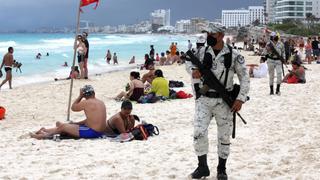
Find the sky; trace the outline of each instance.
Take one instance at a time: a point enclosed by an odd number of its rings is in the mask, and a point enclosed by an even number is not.
[[[177,20],[195,17],[202,17],[210,20],[219,19],[221,18],[221,9],[233,9],[246,8],[250,5],[262,5],[264,0],[100,0],[100,4],[96,10],[93,10],[93,5],[89,6],[83,8],[84,13],[81,14],[81,20],[87,20],[97,25],[108,25],[131,24],[137,23],[143,20],[148,20],[151,12],[157,9],[171,9],[171,24],[174,24]],[[0,31],[21,30],[30,30],[42,27],[65,27],[76,26],[77,7],[79,6],[79,0],[1,0],[0,11],[0,23],[1,21]]]

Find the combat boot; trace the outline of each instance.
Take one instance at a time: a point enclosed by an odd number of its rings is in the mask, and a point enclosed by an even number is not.
[[[227,159],[224,159],[219,157],[219,163],[217,169],[217,180],[228,180],[228,177],[226,173],[226,163]]]
[[[274,94],[273,85],[271,85],[270,88],[270,95],[273,95]]]
[[[280,90],[280,84],[277,84],[276,90],[276,94],[279,95],[281,95]]]
[[[206,155],[198,156],[198,166],[192,174],[190,175],[192,179],[200,179],[204,177],[210,176],[210,172],[207,164],[207,155],[205,154]]]

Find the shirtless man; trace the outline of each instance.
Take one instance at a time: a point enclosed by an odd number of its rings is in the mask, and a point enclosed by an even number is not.
[[[134,127],[135,123],[135,116],[133,115],[131,115],[132,108],[132,104],[130,101],[124,100],[121,106],[121,111],[116,114],[110,118],[107,122],[106,130],[106,134],[111,135],[117,135],[128,132],[128,131]]]
[[[93,87],[90,85],[86,85],[80,90],[80,94],[74,102],[71,107],[72,111],[77,112],[84,111],[86,116],[85,120],[75,123],[66,123],[56,122],[56,127],[50,129],[42,128],[34,134],[30,134],[32,138],[40,139],[44,139],[52,136],[56,134],[66,134],[69,136],[77,138],[98,138],[103,137],[106,126],[106,109],[105,105],[102,101],[95,98],[95,93]],[[82,101],[83,97],[86,99]]]
[[[2,63],[0,69],[1,70],[4,65],[4,68],[6,73],[6,77],[0,85],[0,89],[8,80],[9,82],[9,88],[12,89],[12,70],[14,62],[13,55],[14,49],[11,47],[8,48],[8,53],[4,55]]]

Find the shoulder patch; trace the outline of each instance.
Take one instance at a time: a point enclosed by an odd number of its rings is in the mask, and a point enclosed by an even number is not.
[[[243,56],[241,55],[239,55],[238,57],[237,55],[237,59],[238,63],[243,64],[245,63],[245,60]]]

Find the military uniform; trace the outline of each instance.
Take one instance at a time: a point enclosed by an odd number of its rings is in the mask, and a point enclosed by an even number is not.
[[[232,133],[233,123],[233,113],[228,105],[214,89],[209,89],[206,94],[199,97],[196,100],[195,105],[194,128],[194,148],[199,161],[198,168],[191,174],[192,178],[201,178],[210,175],[206,160],[206,155],[208,152],[208,128],[212,118],[215,117],[218,131],[218,142],[217,147],[218,149],[219,161],[217,177],[222,177],[226,178],[227,176],[225,172],[225,164],[230,152],[230,137]],[[229,69],[227,80],[225,82],[226,74],[226,68],[224,63],[226,55],[230,53],[229,47],[224,43],[223,47],[216,56],[211,46],[203,47],[197,50],[196,55],[202,63],[206,53],[210,53],[212,57],[212,63],[211,70],[220,82],[220,83],[224,85],[228,91],[232,91],[234,86],[234,74],[237,74],[240,84],[240,91],[236,99],[245,102],[249,91],[249,87],[250,79],[246,67],[244,57],[234,50],[232,50],[232,54],[231,65]],[[201,89],[203,86],[203,79],[192,79],[193,84],[199,83]],[[187,71],[191,73],[191,70],[195,68],[192,64],[188,63],[187,66]],[[214,33],[221,32],[223,31],[216,31],[215,27],[209,27],[209,32]],[[207,96],[207,94],[215,94],[215,96]],[[220,165],[223,168],[219,168]]]
[[[214,115],[218,128],[218,151],[219,157],[226,159],[228,157],[230,150],[230,138],[232,131],[233,124],[232,123],[233,114],[230,111],[230,107],[220,98],[214,98],[202,96],[196,100],[196,105],[194,121],[194,146],[196,154],[200,156],[208,153],[208,127],[211,120]],[[240,92],[237,99],[245,103],[247,95],[249,91],[249,76],[246,69],[244,58],[240,54],[235,51],[232,51],[232,62],[231,66],[229,70],[228,79],[226,85],[226,89],[230,92],[233,88],[233,82],[234,72],[238,75],[240,83]],[[216,57],[214,53],[212,48],[209,46],[206,52],[211,54],[213,58],[212,61],[212,66],[211,70],[214,74],[220,81],[224,85],[226,69],[224,65],[224,55],[230,52],[229,48],[225,44],[224,47]],[[202,47],[197,54],[202,62],[204,55],[205,51],[205,47]],[[214,92],[215,90],[209,88],[209,92]],[[189,65],[189,69],[192,69],[193,67]],[[200,88],[203,84],[200,82]],[[198,83],[195,79],[193,82]]]
[[[280,57],[276,57],[268,47],[271,43],[280,55],[285,59],[285,51],[283,43],[281,42],[280,41],[275,44],[271,41],[270,41],[267,46],[267,51],[268,57],[267,61],[269,72],[269,84],[272,85],[273,85],[274,81],[274,71],[276,68],[277,80],[277,84],[281,84],[282,75],[282,63],[279,58]]]
[[[284,44],[280,41],[279,41],[275,43],[272,41],[270,41],[266,46],[264,54],[267,55],[267,61],[269,76],[270,94],[273,94],[274,75],[274,73],[276,69],[277,83],[277,88],[276,93],[279,94],[280,94],[280,85],[282,81],[282,63],[279,57],[271,50],[270,46],[273,46],[280,56],[284,59],[285,59],[285,53]]]

